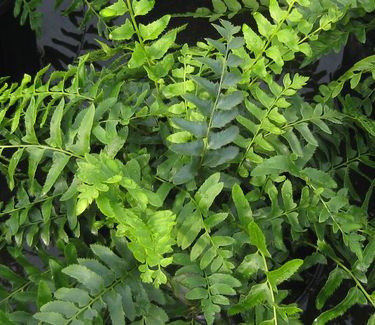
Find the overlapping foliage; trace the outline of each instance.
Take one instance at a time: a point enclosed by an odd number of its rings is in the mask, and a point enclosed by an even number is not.
[[[356,303],[375,307],[374,232],[373,215],[369,209],[374,186],[374,142],[375,130],[373,116],[375,65],[374,56],[363,59],[338,79],[321,87],[312,100],[303,96],[310,77],[292,72],[289,63],[307,65],[334,48],[326,41],[336,37],[338,49],[345,44],[348,34],[365,35],[369,23],[366,14],[375,9],[371,1],[251,1],[213,0],[214,19],[225,18],[213,24],[218,33],[218,39],[204,38],[194,46],[175,44],[178,32],[184,28],[169,29],[170,14],[144,25],[137,19],[148,14],[156,3],[152,0],[120,0],[113,3],[84,0],[87,11],[85,21],[97,17],[99,32],[109,39],[65,70],[46,75],[48,66],[33,77],[26,75],[19,84],[8,84],[0,78],[0,169],[7,181],[10,197],[0,204],[2,247],[4,258],[0,267],[1,287],[0,317],[2,324],[214,324],[300,324],[303,311],[298,304],[296,287],[302,287],[309,271],[322,264],[329,274],[316,297],[317,316],[313,324],[325,324],[342,315]],[[359,174],[369,182],[365,193],[359,193],[354,181]],[[17,1],[16,14],[23,8],[23,22],[33,2]],[[229,19],[240,11],[247,17],[242,26],[236,26]],[[340,286],[345,292],[344,299],[327,304]],[[67,13],[81,8],[82,1],[72,1]],[[96,69],[92,62],[105,62],[104,68]],[[204,16],[208,11],[200,10],[193,15]],[[367,323],[374,324],[374,315]]]

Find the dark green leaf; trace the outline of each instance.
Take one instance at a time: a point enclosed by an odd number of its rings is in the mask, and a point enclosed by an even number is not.
[[[104,287],[104,282],[103,278],[86,267],[81,265],[70,265],[62,270],[63,273],[66,274],[75,279],[86,287],[91,291],[97,293],[101,291]]]
[[[199,138],[205,137],[207,132],[207,123],[205,122],[193,121],[189,121],[182,118],[173,118],[172,120],[174,124],[178,126],[182,129],[187,131]]]
[[[236,147],[232,146],[229,146],[218,149],[219,150],[209,151],[206,155],[203,164],[205,166],[211,167],[215,167],[229,162],[233,160],[238,155],[239,151],[240,150]]]
[[[217,132],[216,133],[212,132],[209,135],[208,140],[208,144],[209,148],[215,150],[220,148],[226,145],[231,143],[235,140],[239,133],[239,130],[237,126],[232,125],[228,128],[224,129],[223,131]]]
[[[194,141],[185,143],[171,144],[169,145],[170,149],[176,153],[188,156],[200,156],[203,150],[204,146],[203,141],[200,139]]]

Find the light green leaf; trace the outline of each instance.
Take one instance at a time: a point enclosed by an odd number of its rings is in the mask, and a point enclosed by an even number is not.
[[[234,0],[224,0],[224,1],[226,5],[230,11],[236,12],[240,10],[241,10],[242,6],[239,2],[240,1]]]
[[[280,7],[277,0],[270,0],[269,7],[270,14],[273,19],[274,19],[275,23],[279,23],[286,15],[286,12],[280,8]]]
[[[145,15],[150,11],[152,10],[155,4],[155,1],[153,0],[133,0],[132,4],[133,10],[135,16],[141,16]]]
[[[208,211],[215,199],[220,193],[223,189],[224,183],[220,182],[220,173],[216,173],[207,178],[206,180],[202,185],[194,196],[199,206],[202,211]]]
[[[372,315],[369,319],[367,323],[367,325],[375,325],[375,314],[372,314]]]
[[[52,164],[49,170],[43,187],[42,190],[43,195],[47,194],[47,192],[51,189],[69,161],[70,157],[70,156],[67,155],[59,152],[54,151],[52,159]]]
[[[211,240],[214,245],[218,247],[227,246],[232,245],[235,241],[232,237],[226,236],[222,236],[216,235],[211,237]]]
[[[137,42],[136,41],[134,50],[131,57],[131,58],[128,63],[128,67],[132,69],[138,68],[142,66],[146,61],[147,59],[146,54],[142,46]]]
[[[110,18],[124,15],[127,11],[128,13],[128,9],[125,3],[124,4],[124,0],[118,0],[117,2],[105,8],[100,11],[100,15],[104,18]]]
[[[61,126],[61,122],[63,115],[65,105],[65,101],[63,97],[59,103],[56,107],[51,118],[50,125],[50,138],[46,141],[50,146],[55,147],[62,148],[62,137]]]
[[[298,169],[288,156],[278,155],[273,157],[266,159],[260,164],[253,169],[251,173],[252,176],[262,176],[272,174],[280,174],[286,172],[288,172],[293,175],[298,175]]]
[[[90,138],[92,130],[95,113],[95,106],[92,104],[87,108],[78,128],[77,139],[75,144],[71,145],[69,149],[79,155],[83,155],[90,152]]]
[[[229,315],[235,315],[246,311],[251,309],[255,307],[256,305],[261,304],[266,300],[267,300],[269,294],[269,290],[266,283],[261,283],[263,284],[257,284],[252,286],[250,291],[246,297],[240,300],[240,302],[229,309]]]
[[[282,57],[282,53],[280,51],[278,46],[271,46],[265,51],[266,55],[270,58],[280,67],[281,67],[284,65],[284,61]]]
[[[223,1],[221,0],[212,0],[212,4],[213,6],[214,12],[219,13],[225,13],[227,9],[227,8]]]
[[[203,255],[200,261],[200,263],[199,265],[202,270],[209,266],[209,265],[214,259],[217,255],[217,251],[215,247],[210,247]]]
[[[201,304],[205,319],[208,325],[213,325],[213,324],[215,320],[215,314],[220,312],[221,309],[220,306],[216,305],[217,304],[212,303],[211,299],[206,299],[201,301]]]
[[[215,274],[211,274],[208,278],[211,284],[212,283],[222,283],[228,285],[233,288],[236,287],[241,287],[242,283],[230,274],[218,273],[213,273]]]
[[[238,184],[235,184],[232,189],[232,196],[237,212],[239,219],[242,225],[246,225],[245,226],[249,224],[249,222],[253,221],[252,211],[250,205],[241,188]]]
[[[205,233],[198,239],[192,248],[190,253],[190,257],[191,261],[193,261],[195,260],[199,257],[210,242],[210,238],[208,234]]]
[[[175,29],[168,32],[161,37],[150,46],[146,48],[146,52],[150,59],[155,60],[161,59],[168,51],[171,48],[175,41],[177,34],[177,30]]]
[[[267,275],[268,280],[272,287],[274,291],[277,291],[277,285],[278,285],[283,282],[290,278],[294,273],[296,273],[303,263],[303,260],[299,259],[294,259],[289,261],[288,261],[280,267],[278,269],[268,272]]]
[[[37,114],[37,105],[35,102],[35,98],[31,96],[31,99],[25,113],[24,120],[25,124],[26,134],[22,139],[24,141],[28,143],[38,144],[38,140],[35,131],[34,126],[36,122]]]
[[[262,231],[258,225],[253,221],[249,223],[248,228],[249,239],[251,244],[257,247],[260,252],[266,257],[270,257],[270,253],[268,251],[265,237]]]
[[[188,81],[181,82],[177,82],[170,84],[167,85],[161,88],[161,91],[164,96],[169,99],[174,97],[181,96],[188,92],[194,91],[195,87],[194,81],[190,80],[186,80]]]
[[[228,213],[217,213],[213,214],[204,220],[204,222],[207,228],[210,229],[214,227],[222,222],[228,217]]]
[[[210,291],[211,291],[213,295],[236,295],[236,292],[231,286],[224,283],[216,283],[211,286],[210,287]]]
[[[265,43],[248,25],[244,24],[242,28],[247,48],[252,51],[253,51],[255,55],[256,55],[260,54],[263,50],[264,45]]]
[[[259,146],[260,149],[271,152],[275,151],[275,148],[266,140],[264,138],[262,134],[258,134],[260,135],[256,136],[254,143],[258,146]]]
[[[275,108],[271,110],[268,115],[268,118],[274,122],[278,123],[279,124],[283,124],[287,122],[287,121],[283,115],[279,113],[277,108]]]
[[[24,148],[19,148],[12,156],[10,160],[10,162],[8,166],[8,182],[9,188],[11,191],[13,190],[15,186],[14,175],[17,167],[23,154],[24,150]]]
[[[302,157],[304,154],[300,141],[296,135],[293,131],[294,130],[290,130],[287,132],[282,134],[282,136],[286,139],[290,146],[294,154],[295,154],[300,157]]]
[[[320,187],[327,188],[336,188],[337,184],[331,176],[327,173],[321,170],[309,167],[307,167],[300,172],[301,176],[302,176],[306,177],[312,181],[312,182]]]
[[[183,221],[181,226],[178,227],[177,240],[177,244],[183,249],[185,249],[191,245],[198,235],[202,228],[202,222],[201,215],[197,211],[194,213],[190,213],[184,216],[184,221]],[[181,216],[178,217],[181,218]]]
[[[109,39],[113,40],[118,41],[130,40],[134,34],[136,32],[135,31],[131,22],[128,18],[125,22],[125,23],[111,31],[111,33],[109,35]]]
[[[265,16],[264,16],[259,12],[255,12],[253,15],[257,25],[259,33],[263,36],[267,37],[267,38],[271,36],[275,30],[275,28],[276,26],[271,24],[267,19]]]
[[[255,254],[246,255],[241,264],[238,266],[237,271],[238,272],[243,275],[246,279],[248,279],[259,270],[263,270],[264,266],[262,257],[257,253],[253,253]]]
[[[291,184],[290,180],[286,180],[283,184],[282,188],[281,189],[282,196],[285,210],[290,210],[294,209],[297,205],[293,200],[293,193],[292,182]]]
[[[144,41],[157,39],[161,33],[165,30],[169,23],[171,16],[169,15],[165,15],[159,19],[147,25],[139,24],[139,29],[141,36],[142,37]]]

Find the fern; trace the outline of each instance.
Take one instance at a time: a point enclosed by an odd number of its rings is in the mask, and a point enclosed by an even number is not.
[[[329,51],[329,46],[340,47],[351,32],[359,36],[370,27],[365,13],[375,9],[366,1],[268,1],[213,1],[212,10],[201,9],[193,15],[203,17],[213,12],[212,20],[224,19],[214,23],[218,38],[203,39],[195,45],[178,44],[177,35],[185,26],[175,28],[175,16],[167,14],[147,22],[148,13],[155,9],[155,0],[84,1],[73,0],[65,13],[84,10],[83,24],[96,18],[99,34],[108,39],[64,70],[47,74],[48,66],[33,77],[25,75],[20,84],[8,84],[5,78],[0,78],[0,171],[9,191],[0,204],[1,247],[11,255],[10,262],[4,258],[1,262],[0,319],[8,324],[181,324],[242,322],[252,324],[298,323],[302,312],[290,281],[308,282],[305,290],[318,289],[316,323],[323,324],[343,315],[356,303],[374,305],[374,233],[370,207],[374,184],[370,174],[374,170],[372,104],[374,100],[374,61],[372,56],[360,61],[339,78],[320,88],[313,98],[305,93],[310,83],[306,72],[296,73],[291,66],[308,65]],[[305,281],[324,264],[327,271],[319,286],[314,279]],[[331,298],[339,287],[346,292],[343,300],[335,305]],[[359,174],[368,184],[363,194],[359,191],[355,178]],[[240,26],[236,26],[232,17],[240,13],[249,14]],[[32,264],[30,254],[40,262],[40,268]],[[22,6],[33,13],[35,8]],[[349,290],[340,285],[345,281]]]
[[[366,303],[366,300],[362,293],[355,287],[349,290],[345,298],[337,305],[333,308],[321,314],[318,318],[314,320],[314,324],[325,324],[329,321],[340,316],[355,303]]]

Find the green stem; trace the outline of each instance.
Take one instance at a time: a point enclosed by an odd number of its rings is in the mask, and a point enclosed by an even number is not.
[[[299,45],[306,41],[316,34],[318,33],[331,23],[330,22],[318,28],[312,32],[301,39],[298,43],[298,45]],[[249,90],[251,88],[258,79],[258,78],[256,75],[250,82],[248,86]],[[271,60],[265,65],[265,69],[267,69],[270,65],[274,63],[274,62],[275,61]],[[287,49],[282,55],[282,57],[289,53],[291,50],[292,49]],[[247,71],[253,66],[257,63],[257,58],[256,61],[254,61],[250,68],[248,68],[244,71]],[[265,50],[265,48],[260,55],[261,56],[262,56]],[[260,58],[259,56],[258,61]]]
[[[98,21],[101,21],[104,25],[106,28],[108,33],[110,33],[112,28],[106,24],[106,23],[102,18],[98,12],[93,8],[92,4],[88,0],[84,0],[85,3],[90,11],[93,12],[96,17],[97,17]]]
[[[28,145],[24,144],[19,144],[17,145],[0,145],[0,150],[4,149],[23,148],[37,148],[54,151],[62,153],[78,159],[84,159],[84,157],[77,155],[69,151],[67,151],[63,149],[51,147],[46,145],[42,145],[38,144],[39,145],[33,144]]]
[[[208,148],[208,139],[210,131],[212,126],[213,120],[214,115],[216,111],[220,96],[225,73],[227,66],[227,60],[229,53],[229,49],[227,45],[226,50],[226,52],[225,52],[223,65],[221,74],[218,88],[217,93],[215,100],[209,119],[207,130],[204,141],[204,146],[200,162],[200,165],[202,165],[204,158]]]
[[[238,171],[244,162],[248,153],[253,145],[255,141],[257,136],[259,135],[262,130],[262,127],[264,122],[267,118],[271,110],[275,107],[277,102],[282,96],[287,89],[288,91],[288,88],[286,88],[276,97],[271,105],[267,109],[266,113],[264,117],[260,122],[260,124],[258,124],[257,129],[250,142],[247,147],[243,156],[241,159],[237,169],[237,173]]]
[[[265,52],[268,47],[271,43],[273,39],[279,31],[285,21],[289,15],[292,10],[296,0],[293,0],[289,5],[287,10],[284,16],[278,23],[276,26],[276,28],[274,31],[267,40],[265,44],[259,54],[257,55],[252,63],[244,72],[245,73],[253,67],[261,58]]]
[[[0,212],[0,217],[16,212],[23,209],[28,209],[26,208],[31,207],[35,205],[46,201],[50,199],[57,198],[55,197],[61,196],[64,194],[62,193],[54,195],[50,196],[49,196],[40,200],[35,201],[23,206],[11,210],[5,211],[1,213]],[[33,224],[32,222],[31,224]]]
[[[141,34],[137,23],[135,19],[135,15],[132,7],[131,0],[127,0],[127,7],[128,7],[131,20],[133,26],[138,39],[141,46],[145,54],[146,59],[148,66],[148,67],[152,67],[154,64],[154,62],[149,57],[145,46],[144,41]],[[158,83],[155,80],[154,82],[157,93],[158,95],[160,91]]]
[[[273,290],[271,284],[268,279],[268,277],[266,277],[266,282],[270,292],[272,303],[274,325],[278,325],[277,313],[276,302]],[[266,258],[263,253],[259,250],[258,251],[262,258],[266,276],[269,271],[267,263]]]
[[[343,264],[340,260],[335,257],[330,255],[331,254],[324,254],[327,256],[333,261],[340,267],[353,279],[356,284],[356,285],[362,292],[366,298],[375,309],[375,303],[371,296],[366,290],[363,286],[350,269]],[[319,248],[319,247],[311,243],[307,242],[305,242],[305,244],[316,249],[316,250],[321,252],[324,253]]]
[[[109,287],[105,288],[94,298],[85,306],[81,309],[74,315],[68,319],[67,320],[64,324],[66,325],[70,324],[71,321],[75,319],[87,309],[91,307],[95,302],[101,299],[102,299],[103,295],[113,289],[115,286],[124,281],[125,278],[128,277],[128,276],[131,271],[129,272],[127,272],[118,279],[113,282]]]
[[[327,204],[321,196],[320,194],[316,194],[321,202],[328,213],[332,220],[338,228],[342,234],[343,236],[345,233],[340,225],[337,221],[329,208]],[[307,181],[306,182],[307,186],[309,187],[316,193],[317,189],[311,184]]]

